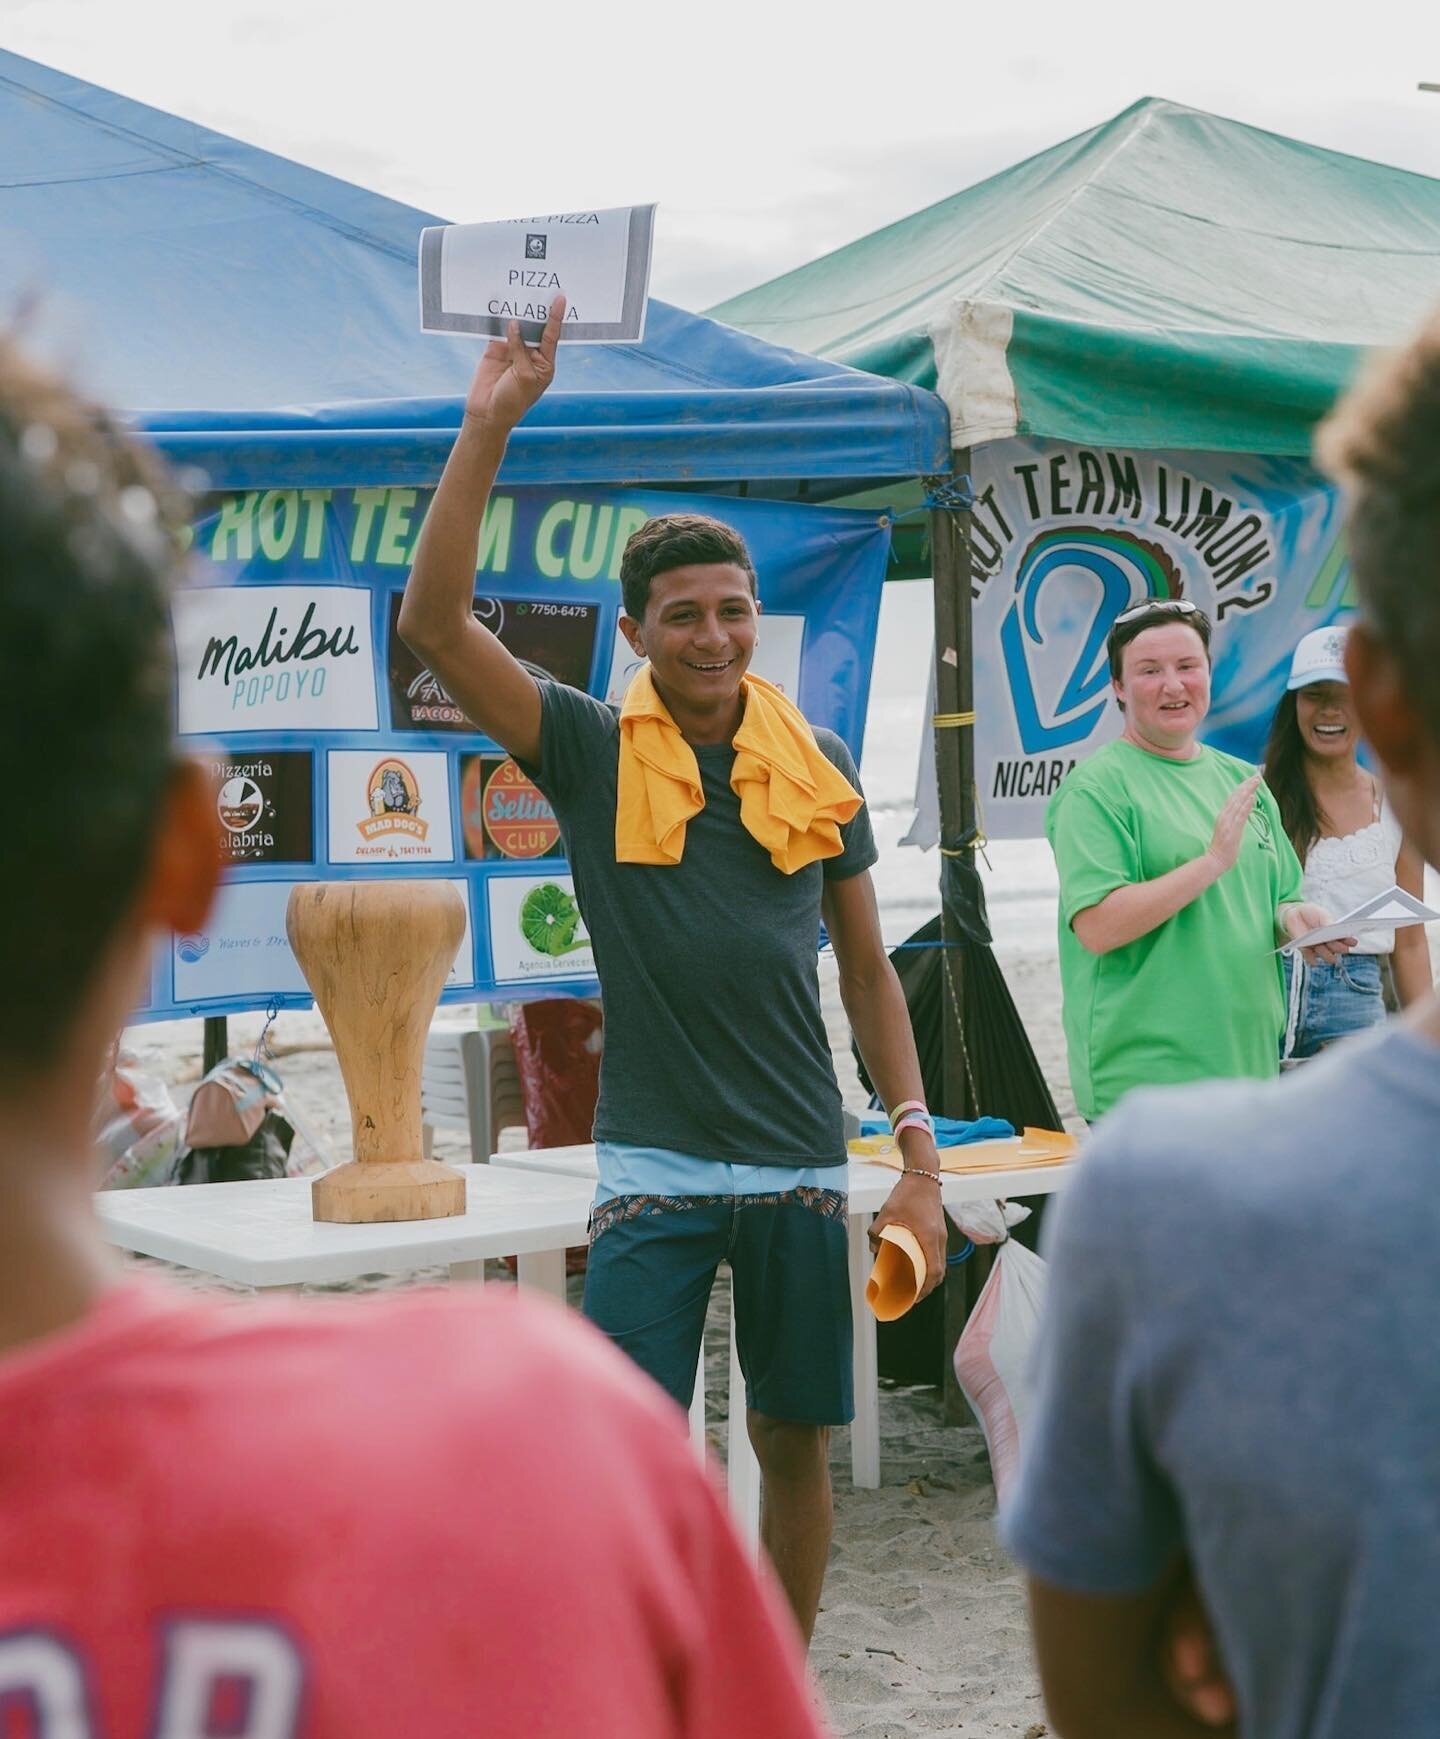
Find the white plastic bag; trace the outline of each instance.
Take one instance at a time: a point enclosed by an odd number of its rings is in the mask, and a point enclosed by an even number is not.
[[[1045,1261],[1013,1240],[1004,1242],[997,1251],[993,1268],[957,1345],[953,1361],[957,1379],[985,1435],[997,1497],[1001,1502],[1018,1464],[1021,1440],[1029,1420],[1033,1401],[1032,1352],[1044,1305],[1048,1276]]]

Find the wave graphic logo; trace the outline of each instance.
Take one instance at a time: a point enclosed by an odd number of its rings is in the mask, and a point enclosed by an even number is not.
[[[205,933],[183,935],[178,940],[176,946],[177,952],[182,960],[190,964],[198,963],[208,952],[210,947],[210,939]]]
[[[1125,531],[1099,527],[1069,527],[1040,533],[1025,550],[1016,573],[1014,599],[1001,626],[1001,645],[1024,753],[1038,754],[1071,746],[1090,735],[1103,713],[1110,680],[1104,644],[1117,617],[1133,604],[1149,598],[1180,597],[1183,588],[1178,568],[1166,551]],[[1089,596],[1090,617],[1068,671],[1052,700],[1054,660],[1039,656],[1047,643],[1040,619],[1040,596],[1050,580],[1062,582],[1050,591],[1066,590],[1077,602]],[[1052,671],[1036,680],[1046,662]]]

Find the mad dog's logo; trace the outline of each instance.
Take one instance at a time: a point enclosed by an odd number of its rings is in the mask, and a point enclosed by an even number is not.
[[[355,824],[363,838],[369,842],[388,834],[402,834],[423,842],[429,830],[429,824],[418,817],[421,804],[419,781],[406,763],[396,758],[385,758],[375,765],[367,782],[368,816]]]

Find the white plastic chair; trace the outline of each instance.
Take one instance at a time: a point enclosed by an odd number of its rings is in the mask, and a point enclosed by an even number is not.
[[[435,1024],[430,1030],[423,1059],[421,1094],[426,1154],[430,1153],[435,1127],[463,1128],[469,1136],[471,1162],[487,1164],[502,1128],[526,1125],[524,1102],[509,1029]]]

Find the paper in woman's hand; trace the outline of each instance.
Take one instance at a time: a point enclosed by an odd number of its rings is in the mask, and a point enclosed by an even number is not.
[[[1397,928],[1440,920],[1440,913],[1431,909],[1396,884],[1385,892],[1366,901],[1328,925],[1314,929],[1290,940],[1275,951],[1283,954],[1296,952],[1301,949],[1356,936],[1363,929],[1372,927]]]

